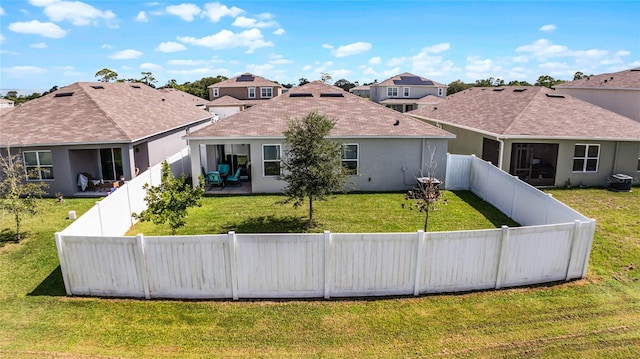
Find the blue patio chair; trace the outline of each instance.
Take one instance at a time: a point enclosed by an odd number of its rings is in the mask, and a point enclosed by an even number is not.
[[[241,169],[239,166],[238,169],[236,171],[235,175],[231,176],[231,175],[227,177],[226,182],[227,180],[227,184],[234,184],[241,185],[240,180],[240,175]]]
[[[208,173],[205,182],[210,183],[208,184],[216,185],[221,187],[221,190],[224,186],[224,182],[219,172],[215,171]]]
[[[230,170],[230,165],[228,164],[218,164],[218,172],[223,176],[225,176],[229,174]]]

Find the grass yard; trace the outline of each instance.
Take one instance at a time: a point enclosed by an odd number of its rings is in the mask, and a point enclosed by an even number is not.
[[[188,301],[70,298],[64,295],[53,234],[67,225],[66,213],[72,208],[81,214],[93,204],[93,200],[70,199],[58,206],[51,200],[42,200],[44,214],[24,224],[30,235],[19,244],[6,241],[11,225],[10,218],[0,217],[0,310],[0,358],[100,358],[309,357],[526,357],[635,358],[640,348],[640,188],[630,193],[617,193],[594,189],[550,191],[555,197],[598,221],[587,280],[534,287],[445,295],[368,300],[252,301]],[[291,232],[303,231],[306,210],[273,204],[278,196],[207,198],[204,206],[190,212],[189,224],[180,233],[212,232],[223,233],[231,229],[241,232],[272,231],[283,228]],[[354,232],[363,231],[412,231],[422,227],[422,216],[400,207],[401,200],[390,194],[376,195],[345,195],[316,206],[317,230]],[[429,230],[470,229],[500,226],[506,220],[495,214],[483,216],[474,211],[483,205],[467,194],[446,192],[449,204],[432,213]],[[145,223],[134,229],[134,233],[169,233],[167,228],[155,228]]]

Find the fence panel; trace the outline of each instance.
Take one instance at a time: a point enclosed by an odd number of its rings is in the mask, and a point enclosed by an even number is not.
[[[341,234],[332,234],[333,246],[332,260],[334,273],[332,280],[331,296],[337,296],[392,295],[412,294],[414,289],[417,240],[416,233],[384,233],[350,234],[339,233]]]
[[[556,281],[565,280],[567,267],[569,263],[573,238],[574,223],[566,224],[511,228],[509,232],[509,239],[502,249],[505,253],[506,263],[502,263],[505,269],[505,274],[502,286],[517,286]]]
[[[238,291],[239,297],[252,298],[287,297],[318,297],[323,295],[324,289],[324,238],[322,234],[236,234],[236,256]]]
[[[420,255],[424,258],[421,276],[420,292],[434,293],[441,292],[450,292],[494,288],[496,280],[497,267],[500,257],[500,248],[502,232],[499,228],[494,230],[450,232],[438,232],[426,233],[426,243]]]
[[[472,156],[447,154],[447,163],[445,181],[445,188],[448,190],[467,190],[471,187],[469,181],[470,179]]]
[[[76,295],[119,296],[136,297],[144,297],[144,289],[141,275],[142,268],[137,251],[135,237],[106,237],[68,236],[60,236],[62,249],[61,258],[61,265],[63,262],[66,273],[65,282],[69,284],[71,292]]]
[[[511,218],[520,224],[524,226],[543,225],[547,223],[547,211],[549,206],[550,196],[524,183],[517,187],[514,196],[514,201],[515,205],[512,212]]]
[[[229,298],[232,294],[229,254],[227,235],[208,235],[204,236],[166,236],[144,237],[144,250],[149,281],[149,291],[151,297],[189,298]]]

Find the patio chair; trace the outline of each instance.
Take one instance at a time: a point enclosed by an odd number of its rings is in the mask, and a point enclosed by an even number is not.
[[[239,166],[238,169],[236,171],[235,175],[231,176],[231,175],[227,177],[226,182],[227,180],[227,184],[234,184],[241,185],[240,180],[240,175],[241,169]]]
[[[229,174],[230,170],[230,165],[228,164],[218,164],[218,173],[219,171],[220,175],[225,176]]]
[[[215,171],[213,172],[209,172],[206,177],[205,182],[212,185],[216,185],[221,187],[221,190],[224,186],[224,182],[219,172]]]

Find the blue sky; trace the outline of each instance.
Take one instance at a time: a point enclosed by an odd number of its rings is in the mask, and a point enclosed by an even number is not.
[[[490,77],[533,82],[542,74],[569,81],[577,70],[589,75],[617,71],[640,66],[640,1],[496,1],[492,2],[472,1],[227,1],[123,1],[3,0],[0,4],[0,90],[16,89],[29,93],[33,89],[44,90],[81,81],[98,81],[94,74],[103,67],[116,71],[120,78],[141,78],[141,72],[151,71],[160,86],[173,79],[180,83],[218,75],[232,77],[247,71],[281,83],[298,84],[300,78],[319,80],[322,73],[329,73],[334,81],[342,78],[361,83],[384,79],[403,72],[410,72],[445,84],[458,79],[468,82]]]

